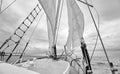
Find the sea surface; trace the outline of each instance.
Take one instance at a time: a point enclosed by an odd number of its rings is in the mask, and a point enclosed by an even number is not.
[[[96,51],[94,55],[91,60],[91,64],[92,68],[94,74],[111,74],[110,68],[107,60],[105,56],[104,52],[100,51]],[[116,70],[116,74],[120,74],[120,51],[109,51],[107,52],[109,57],[110,63],[111,61],[114,65],[114,68],[118,70],[117,72]],[[7,62],[11,63],[15,62],[15,60],[16,62],[19,56],[14,56]],[[26,60],[34,58],[34,56],[26,56],[22,59],[25,60]],[[79,56],[77,57],[81,57],[81,54],[78,52],[75,54]],[[91,53],[93,52],[89,52],[90,57],[91,55]],[[8,57],[6,56],[4,59],[5,59]],[[40,57],[39,55],[38,57]]]

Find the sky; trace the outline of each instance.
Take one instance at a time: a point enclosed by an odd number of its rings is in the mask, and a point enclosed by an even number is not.
[[[93,4],[97,11],[99,15],[99,23],[100,29],[99,27],[100,33],[101,35],[104,43],[107,50],[120,50],[120,30],[119,32],[120,26],[120,0],[88,0],[90,4]],[[17,1],[4,12],[5,13],[0,14],[0,45],[10,36],[12,35],[15,30],[26,17],[29,13],[39,2],[36,0],[15,0]],[[31,27],[29,31],[26,35],[23,40],[25,40],[21,44],[21,45],[25,44],[23,43],[28,40],[30,35],[34,28],[36,23],[37,23],[38,19],[41,18],[41,21],[40,21],[38,26],[32,38],[28,49],[35,52],[37,51],[34,51],[35,49],[39,51],[36,52],[40,52],[44,49],[48,49],[48,45],[47,28],[45,15],[43,9],[40,13],[40,14]],[[79,2],[77,2],[81,9],[84,15],[85,21],[85,26],[84,35],[85,41],[89,50],[91,50],[95,47],[94,46],[96,40],[97,34],[93,23],[87,8],[87,6]],[[58,45],[63,46],[65,43],[67,39],[68,32],[68,28],[65,27],[69,26],[65,23],[67,23],[67,18],[66,20],[67,14],[66,9],[66,2],[64,2],[63,13],[65,14],[62,14],[59,32],[58,39]],[[2,8],[1,8],[2,10],[14,0],[3,0]],[[92,11],[96,21],[96,24],[98,21],[98,17],[94,9],[92,7],[91,9]],[[97,49],[102,49],[102,47],[100,43],[100,41],[98,41]],[[62,48],[64,47],[59,47]]]

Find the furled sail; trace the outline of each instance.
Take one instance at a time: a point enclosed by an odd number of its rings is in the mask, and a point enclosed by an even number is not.
[[[49,20],[47,18],[47,27],[48,33],[49,45],[49,49],[51,49],[53,44],[53,37],[52,28]],[[53,52],[53,51],[52,50],[52,52]]]
[[[48,33],[49,43],[49,47],[51,50],[53,54],[53,49],[52,48],[56,43],[56,36],[55,38],[56,34],[57,29],[56,31],[57,28],[57,24],[59,16],[59,13],[61,0],[56,1],[58,0],[39,0],[40,3],[46,14],[47,18],[47,23]],[[56,6],[57,4],[57,8],[56,10]],[[59,3],[56,3],[57,2]]]
[[[45,12],[48,19],[52,27],[52,30],[55,25],[55,20],[56,6],[56,0],[39,0],[40,3]]]
[[[75,0],[67,0],[67,5],[68,13],[68,17],[69,31],[68,39],[66,45],[67,49],[74,49],[76,47],[80,46],[81,39],[83,38],[84,24],[84,18],[83,14],[80,9]]]
[[[53,44],[56,44],[56,36],[58,23],[58,20],[60,12],[60,8],[61,0],[58,0],[57,7],[56,11],[57,9],[56,14],[55,21],[54,34],[54,39]]]
[[[53,37],[54,32],[53,34],[54,30],[55,23],[55,19],[56,15],[55,17],[56,12],[55,14],[56,10],[56,0],[37,0],[39,1],[41,5],[44,10],[45,13],[47,17],[47,25],[48,33],[49,45],[49,49],[50,47],[52,54],[53,52],[53,50],[51,48],[53,44],[53,39],[54,35]]]

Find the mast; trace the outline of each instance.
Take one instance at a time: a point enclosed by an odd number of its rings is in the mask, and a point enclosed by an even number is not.
[[[84,38],[81,42],[81,48],[83,56],[83,60],[85,60],[86,64],[87,64],[85,68],[85,74],[92,74],[93,72],[92,71],[92,67],[91,66],[89,54],[87,48],[85,41],[84,43]]]

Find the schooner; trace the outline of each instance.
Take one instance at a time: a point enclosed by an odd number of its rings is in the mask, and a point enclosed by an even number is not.
[[[0,73],[5,74],[9,74],[5,71],[10,71],[9,69],[5,69],[1,67],[6,66],[6,68],[11,68],[11,70],[18,70],[16,71],[12,71],[8,73],[11,74],[15,73],[26,74],[69,74],[92,74],[94,73],[92,69],[91,62],[91,61],[83,35],[84,33],[84,25],[85,23],[84,14],[80,8],[77,2],[80,2],[87,6],[94,24],[100,40],[108,62],[112,74],[115,74],[116,68],[115,70],[113,64],[109,59],[107,53],[100,34],[95,20],[94,19],[92,11],[91,13],[91,8],[94,8],[94,6],[88,3],[87,0],[84,1],[80,0],[38,0],[39,4],[36,5],[36,6],[25,19],[18,27],[14,32],[0,47],[0,54],[3,62],[0,63]],[[48,50],[49,49],[48,55],[41,57],[36,58],[28,60],[23,60],[24,56],[24,52],[25,53],[30,41],[32,34],[22,50],[22,52],[18,56],[19,58],[15,62],[11,64],[7,64],[11,58],[13,55],[14,57],[14,53],[19,46],[20,43],[24,37],[24,36],[29,29],[33,23],[34,21],[41,12],[42,10],[46,14],[46,18],[49,44]],[[60,54],[56,51],[58,51],[57,47],[57,43],[60,24],[62,14],[63,8],[66,4],[67,9],[68,29],[68,36],[66,42],[62,47],[64,48],[62,54]],[[79,50],[81,50],[82,54],[82,58],[75,55],[74,54],[76,49]],[[11,49],[12,51],[6,56],[9,56],[5,59],[4,59],[7,49]],[[25,68],[29,69],[27,70],[23,69]],[[0,13],[1,15],[3,12]],[[40,6],[41,4],[41,8]]]

